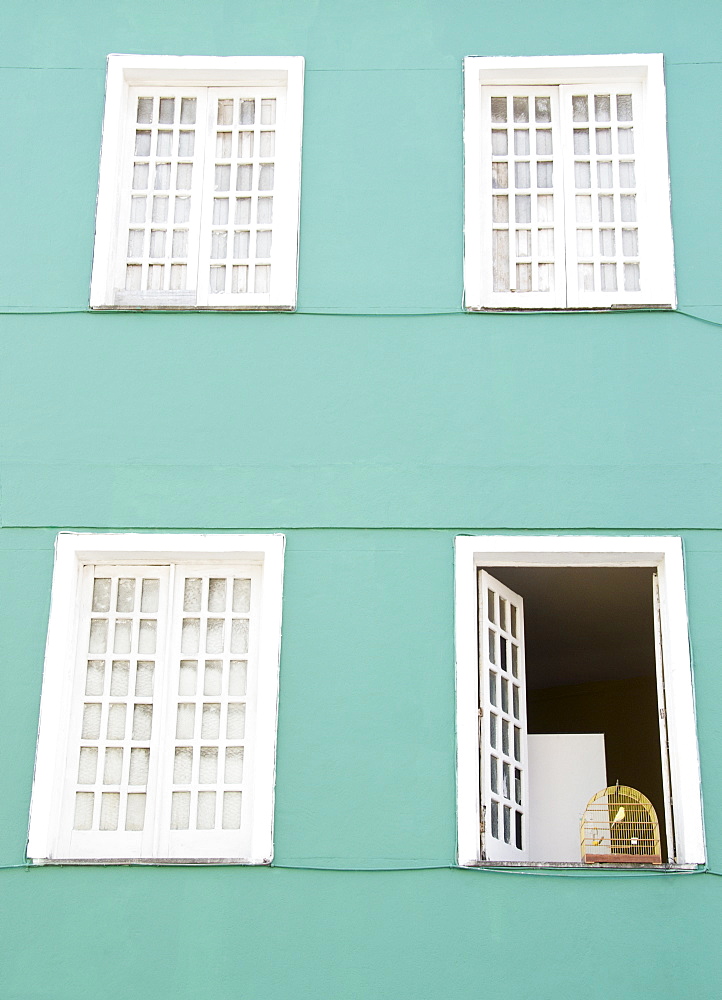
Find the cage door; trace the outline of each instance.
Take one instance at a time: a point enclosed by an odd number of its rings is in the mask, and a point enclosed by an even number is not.
[[[479,611],[479,734],[482,858],[487,861],[526,861],[528,840],[527,737],[523,608],[523,599],[485,571],[480,569],[478,587]]]

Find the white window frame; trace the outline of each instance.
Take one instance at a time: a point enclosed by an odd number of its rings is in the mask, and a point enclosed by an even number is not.
[[[149,56],[110,54],[107,63],[106,94],[96,215],[96,227],[90,297],[91,309],[278,310],[293,310],[296,306],[297,287],[304,62],[304,57],[263,57]],[[207,303],[199,287],[197,305],[174,299],[172,291],[151,301],[116,304],[116,289],[121,237],[119,233],[124,151],[127,147],[127,122],[136,118],[129,108],[130,87],[273,87],[285,91],[286,109],[282,140],[276,152],[271,290],[267,293],[226,294],[227,301]]]
[[[69,730],[74,676],[78,667],[77,646],[81,613],[80,600],[84,566],[93,565],[166,565],[176,562],[185,567],[201,564],[223,567],[238,564],[258,566],[262,574],[260,619],[258,623],[257,697],[255,707],[254,769],[249,781],[252,791],[252,819],[249,851],[243,857],[221,858],[210,856],[189,859],[196,862],[252,864],[268,864],[273,857],[273,820],[283,574],[285,538],[282,534],[187,534],[82,534],[60,531],[56,540],[53,580],[40,709],[40,719],[29,828],[27,856],[35,862],[107,863],[115,858],[65,859],[57,855],[67,759],[73,748],[73,735]],[[173,863],[174,858],[152,857],[131,860],[135,863]]]
[[[675,308],[677,303],[675,286],[666,126],[666,102],[662,54],[605,55],[528,57],[465,57],[464,62],[464,145],[465,149],[464,304],[467,310],[503,311],[632,308]],[[493,298],[507,293],[484,293],[482,275],[492,264],[483,258],[483,227],[491,224],[491,213],[482,196],[482,168],[485,137],[481,134],[482,108],[482,86],[586,85],[593,86],[622,82],[641,85],[643,98],[644,160],[639,192],[645,201],[640,226],[640,239],[644,240],[643,263],[643,295],[620,290],[615,293],[597,293],[594,301],[579,306],[574,290],[566,297],[567,279],[557,278],[554,304],[539,304],[538,293],[517,294],[511,304],[500,305]],[[567,225],[565,245],[573,228]]]
[[[480,780],[478,716],[478,613],[477,570],[482,567],[648,567],[657,571],[659,589],[661,645],[676,860],[676,867],[702,866],[706,859],[698,751],[681,537],[663,536],[478,536],[457,536],[455,543],[455,604],[458,862],[463,866],[481,865],[479,784]]]

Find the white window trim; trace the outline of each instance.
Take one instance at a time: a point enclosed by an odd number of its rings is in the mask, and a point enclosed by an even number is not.
[[[84,534],[60,532],[56,540],[51,602],[40,708],[40,720],[30,817],[27,856],[38,864],[64,860],[53,856],[58,834],[69,735],[68,726],[80,609],[79,598],[83,567],[92,563],[160,565],[175,561],[226,564],[236,561],[263,567],[262,607],[259,625],[258,685],[256,706],[256,738],[254,742],[253,813],[250,851],[247,857],[231,859],[233,863],[268,864],[273,857],[273,822],[283,574],[285,535],[271,534]],[[172,859],[148,858],[149,863],[173,863]],[[110,859],[88,859],[79,863],[108,863]],[[219,863],[225,859],[198,859],[192,860]]]
[[[283,87],[286,91],[286,114],[284,151],[279,159],[276,181],[276,199],[286,207],[274,222],[274,255],[272,259],[272,295],[247,296],[249,302],[198,306],[185,304],[175,307],[187,310],[292,310],[296,308],[297,289],[304,62],[304,57],[261,57],[149,56],[110,54],[107,63],[106,90],[96,214],[96,228],[90,296],[90,309],[174,309],[173,303],[122,306],[114,304],[114,283],[118,235],[119,197],[123,144],[122,125],[126,120],[129,87],[141,85],[171,87],[268,86]]]
[[[700,776],[686,602],[682,542],[679,537],[525,536],[458,536],[455,541],[455,606],[458,860],[461,866],[479,866],[482,862],[480,847],[478,699],[477,571],[481,566],[650,567],[658,573],[661,617],[661,641],[664,670],[664,681],[677,866],[694,866],[706,863]]]
[[[607,55],[524,57],[465,57],[464,62],[464,140],[465,156],[464,263],[464,305],[467,310],[499,310],[483,299],[481,276],[484,263],[482,249],[482,223],[488,216],[481,203],[482,138],[481,133],[481,86],[486,85],[595,85],[610,81],[628,80],[642,83],[644,96],[643,118],[645,137],[645,197],[654,210],[647,213],[646,228],[652,227],[646,238],[647,246],[653,248],[653,256],[645,258],[645,272],[655,275],[654,285],[639,303],[624,302],[624,293],[620,293],[617,308],[676,308],[677,302],[675,285],[666,125],[666,105],[663,54],[611,54]],[[518,312],[527,309],[549,311],[550,307],[519,305]],[[560,310],[569,311],[575,306],[561,306]],[[615,304],[598,308],[614,308]]]

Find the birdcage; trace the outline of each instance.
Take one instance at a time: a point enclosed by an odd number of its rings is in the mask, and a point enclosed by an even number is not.
[[[586,863],[634,863],[661,864],[661,853],[659,824],[654,807],[642,793],[633,788],[617,784],[599,791],[589,802],[582,818],[580,828],[582,860]]]

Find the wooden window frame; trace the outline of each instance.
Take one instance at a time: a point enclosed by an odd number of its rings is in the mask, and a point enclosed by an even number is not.
[[[263,57],[147,56],[110,54],[107,63],[106,93],[96,214],[96,228],[90,296],[90,309],[260,310],[292,310],[296,308],[297,289],[304,57]],[[123,151],[127,144],[126,131],[134,119],[129,99],[130,89],[137,86],[210,88],[231,87],[272,87],[285,93],[285,140],[277,162],[274,210],[271,291],[267,293],[226,294],[227,301],[206,303],[204,294],[198,291],[199,305],[170,292],[128,302],[116,295],[120,235],[119,231],[122,191]]]
[[[664,671],[663,683],[670,770],[671,801],[665,804],[673,813],[676,868],[703,866],[706,858],[692,672],[690,655],[682,541],[678,536],[517,536],[481,535],[455,538],[455,600],[458,863],[463,866],[483,865],[480,843],[478,693],[477,571],[483,567],[650,567],[656,571],[659,585],[660,621],[660,641]],[[524,867],[540,867],[533,862],[522,862]]]
[[[464,307],[470,311],[559,311],[624,308],[676,308],[676,297],[670,203],[663,55],[659,54],[618,54],[594,56],[513,57],[468,57],[464,59],[464,102],[465,194],[464,225]],[[522,302],[522,294],[515,296],[513,304],[500,304],[493,297],[504,293],[483,292],[482,269],[491,267],[491,262],[484,259],[482,234],[484,226],[491,224],[491,213],[482,196],[482,173],[484,138],[481,134],[482,106],[482,86],[545,86],[585,85],[593,86],[623,82],[636,83],[642,86],[645,155],[640,189],[649,207],[645,213],[645,241],[644,272],[642,296],[619,289],[616,293],[598,293],[585,304],[578,305],[576,293],[567,294],[569,262],[566,266],[563,282],[558,276],[554,301],[540,302],[539,297],[549,293],[522,293],[530,299]],[[553,191],[562,191],[557,178]]]
[[[273,813],[284,551],[286,538],[280,534],[157,535],[153,534],[83,534],[60,531],[56,540],[51,602],[40,708],[40,719],[29,829],[27,857],[38,864],[58,862],[88,864],[130,861],[136,863],[208,862],[213,863],[268,864],[273,856]],[[73,743],[69,720],[73,686],[78,661],[77,648],[81,612],[80,599],[84,567],[91,565],[165,566],[175,563],[183,567],[201,564],[224,567],[240,563],[258,568],[262,574],[260,617],[258,623],[257,695],[253,709],[255,716],[254,767],[250,777],[252,817],[249,842],[244,856],[228,858],[208,855],[180,859],[160,857],[122,858],[100,857],[68,859],[58,856],[61,808],[63,800],[68,757]]]

